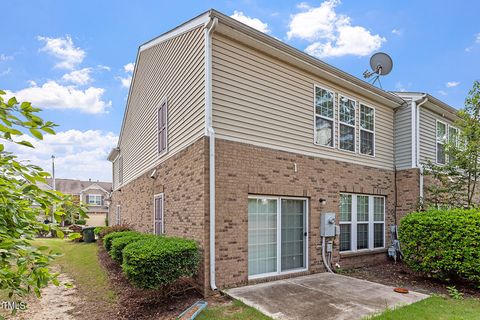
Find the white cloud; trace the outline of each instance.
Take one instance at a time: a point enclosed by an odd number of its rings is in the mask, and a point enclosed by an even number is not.
[[[461,83],[456,81],[452,81],[450,82],[446,82],[446,84],[445,84],[447,88],[457,87],[457,86]]]
[[[8,68],[2,71],[0,71],[0,77],[4,76],[11,73],[11,68]]]
[[[287,37],[288,39],[297,38],[307,40],[312,43],[304,50],[309,54],[319,58],[334,57],[347,55],[366,56],[379,49],[386,39],[377,34],[373,34],[363,26],[352,26],[350,17],[335,13],[335,7],[340,4],[340,0],[329,0],[324,2],[318,7],[312,7],[306,3],[299,4],[298,7],[302,12],[291,15]]]
[[[72,109],[91,114],[106,113],[111,106],[111,101],[104,101],[102,97],[105,91],[103,88],[89,87],[84,90],[78,89],[74,86],[64,86],[54,81],[48,81],[39,87],[34,81],[30,81],[30,87],[15,92],[7,91],[8,96],[16,96],[19,101],[30,101],[35,106],[47,109]]]
[[[55,66],[62,69],[74,69],[77,65],[81,63],[85,57],[85,51],[80,48],[75,46],[70,36],[67,35],[65,38],[52,38],[40,36],[36,37],[40,41],[42,41],[46,44],[39,50],[46,52],[51,55],[58,59],[59,61]]]
[[[480,43],[480,33],[477,33],[475,36],[475,41],[476,43]]]
[[[35,149],[12,144],[6,146],[7,151],[11,151],[18,155],[21,160],[30,160],[31,163],[38,165],[46,171],[51,172],[51,155],[55,155],[55,169],[57,178],[72,178],[86,180],[92,177],[92,180],[111,181],[111,163],[106,159],[111,149],[116,146],[118,136],[111,132],[106,133],[99,130],[89,130],[85,131],[73,130],[67,130],[69,131],[59,132],[55,135],[45,135],[44,140],[38,141],[28,136],[21,137],[35,145]]]
[[[408,91],[408,87],[409,89],[412,85],[412,83],[410,82],[406,84],[400,81],[398,81],[395,85],[395,91],[404,92]]]
[[[270,30],[267,23],[261,21],[260,19],[247,16],[241,11],[237,11],[235,10],[233,14],[229,17],[231,17],[247,25],[264,33],[268,33],[271,31]]]
[[[438,93],[443,96],[446,96],[448,94],[443,90],[439,90]]]
[[[123,68],[125,73],[127,73],[127,76],[123,77],[120,76],[114,77],[121,82],[122,87],[127,88],[129,88],[132,80],[132,76],[134,69],[134,63],[129,63],[123,66]]]
[[[78,85],[84,85],[92,81],[90,74],[93,70],[90,68],[84,68],[82,69],[73,71],[64,75],[63,74],[62,80]]]
[[[104,65],[97,65],[97,68],[101,70],[109,71],[112,69],[108,66]]]
[[[399,36],[403,35],[403,30],[402,30],[395,28],[393,29],[392,29],[391,33],[395,35]]]
[[[9,56],[4,54],[0,54],[0,61],[4,61],[13,60],[13,56]]]

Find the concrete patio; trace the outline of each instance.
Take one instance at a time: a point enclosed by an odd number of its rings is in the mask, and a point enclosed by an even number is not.
[[[386,309],[406,305],[424,299],[429,295],[413,292],[402,294],[394,292],[393,287],[336,274],[327,273],[311,275],[241,287],[227,290],[227,294],[243,302],[248,305],[256,308],[265,314],[275,319],[327,320],[331,319],[342,320],[356,320],[372,314],[378,313]]]

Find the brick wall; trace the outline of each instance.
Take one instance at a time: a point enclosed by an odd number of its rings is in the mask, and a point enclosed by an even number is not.
[[[407,214],[416,210],[417,210],[419,202],[420,182],[420,172],[418,168],[411,168],[413,169],[398,170],[396,174],[397,194],[397,223],[399,223],[401,218]]]
[[[229,287],[248,283],[248,224],[247,207],[249,194],[309,197],[309,272],[324,272],[321,258],[320,217],[321,212],[338,212],[339,192],[361,193],[386,196],[386,246],[390,243],[388,225],[393,224],[394,208],[394,171],[301,155],[229,141],[217,139],[216,148],[216,266],[217,287]],[[334,249],[334,260],[342,266],[356,266],[386,260],[385,250],[368,255],[352,256],[339,255],[337,238]],[[322,207],[319,202],[320,197],[328,200]],[[297,172],[293,169],[297,164]]]
[[[166,235],[177,236],[193,239],[199,243],[203,255],[205,247],[205,242],[208,237],[208,227],[205,223],[205,215],[208,211],[208,195],[205,190],[208,186],[208,173],[206,166],[208,159],[208,142],[207,138],[201,138],[185,149],[160,164],[156,168],[156,179],[149,178],[153,168],[121,188],[113,192],[109,215],[110,224],[115,221],[115,209],[117,205],[121,205],[121,223],[131,226],[136,230],[149,233],[153,233],[153,209],[154,195],[163,192],[165,196],[164,218]],[[206,286],[205,272],[208,272],[202,259],[199,275],[197,280],[202,287]]]

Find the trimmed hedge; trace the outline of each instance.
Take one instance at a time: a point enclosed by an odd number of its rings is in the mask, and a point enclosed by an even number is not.
[[[193,276],[197,272],[200,260],[199,248],[196,241],[172,237],[157,236],[134,242],[127,245],[123,251],[123,261],[122,268],[128,279],[136,286],[142,288],[157,288],[171,284],[180,278]]]
[[[122,263],[122,254],[123,250],[128,244],[151,237],[155,237],[154,235],[150,234],[130,234],[119,237],[115,237],[111,242],[111,246],[110,249],[109,254],[114,260],[120,263]]]
[[[137,235],[142,234],[136,231],[122,231],[118,232],[113,232],[108,234],[103,237],[103,243],[105,248],[107,252],[110,252],[111,248],[112,242],[114,239],[119,238],[125,236],[133,235]]]
[[[99,238],[102,238],[106,236],[107,234],[115,232],[130,231],[132,231],[133,230],[129,227],[127,226],[117,225],[116,226],[112,226],[100,227],[103,229],[99,230],[99,232],[98,234]]]
[[[425,212],[414,212],[403,218],[399,229],[399,235],[406,264],[414,270],[422,272],[442,280],[462,278],[480,285],[480,210],[476,209],[465,210],[461,209],[451,210],[432,210]]]

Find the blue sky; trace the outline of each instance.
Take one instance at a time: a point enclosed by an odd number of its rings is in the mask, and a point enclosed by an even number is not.
[[[21,156],[48,168],[50,155],[56,154],[59,177],[111,180],[111,168],[105,158],[110,148],[114,146],[119,133],[128,91],[128,84],[138,45],[211,8],[235,17],[301,50],[305,50],[327,62],[358,77],[368,68],[369,57],[375,51],[389,52],[394,61],[394,68],[391,74],[381,80],[385,90],[428,92],[455,107],[461,107],[468,91],[480,70],[480,25],[477,21],[480,3],[469,1],[444,2],[432,1],[383,1],[379,0],[309,1],[155,1],[10,1],[1,0],[3,11],[9,13],[2,15],[2,45],[0,49],[0,88],[33,102],[44,109],[43,117],[59,124],[57,136],[46,138],[35,151],[14,149]]]

